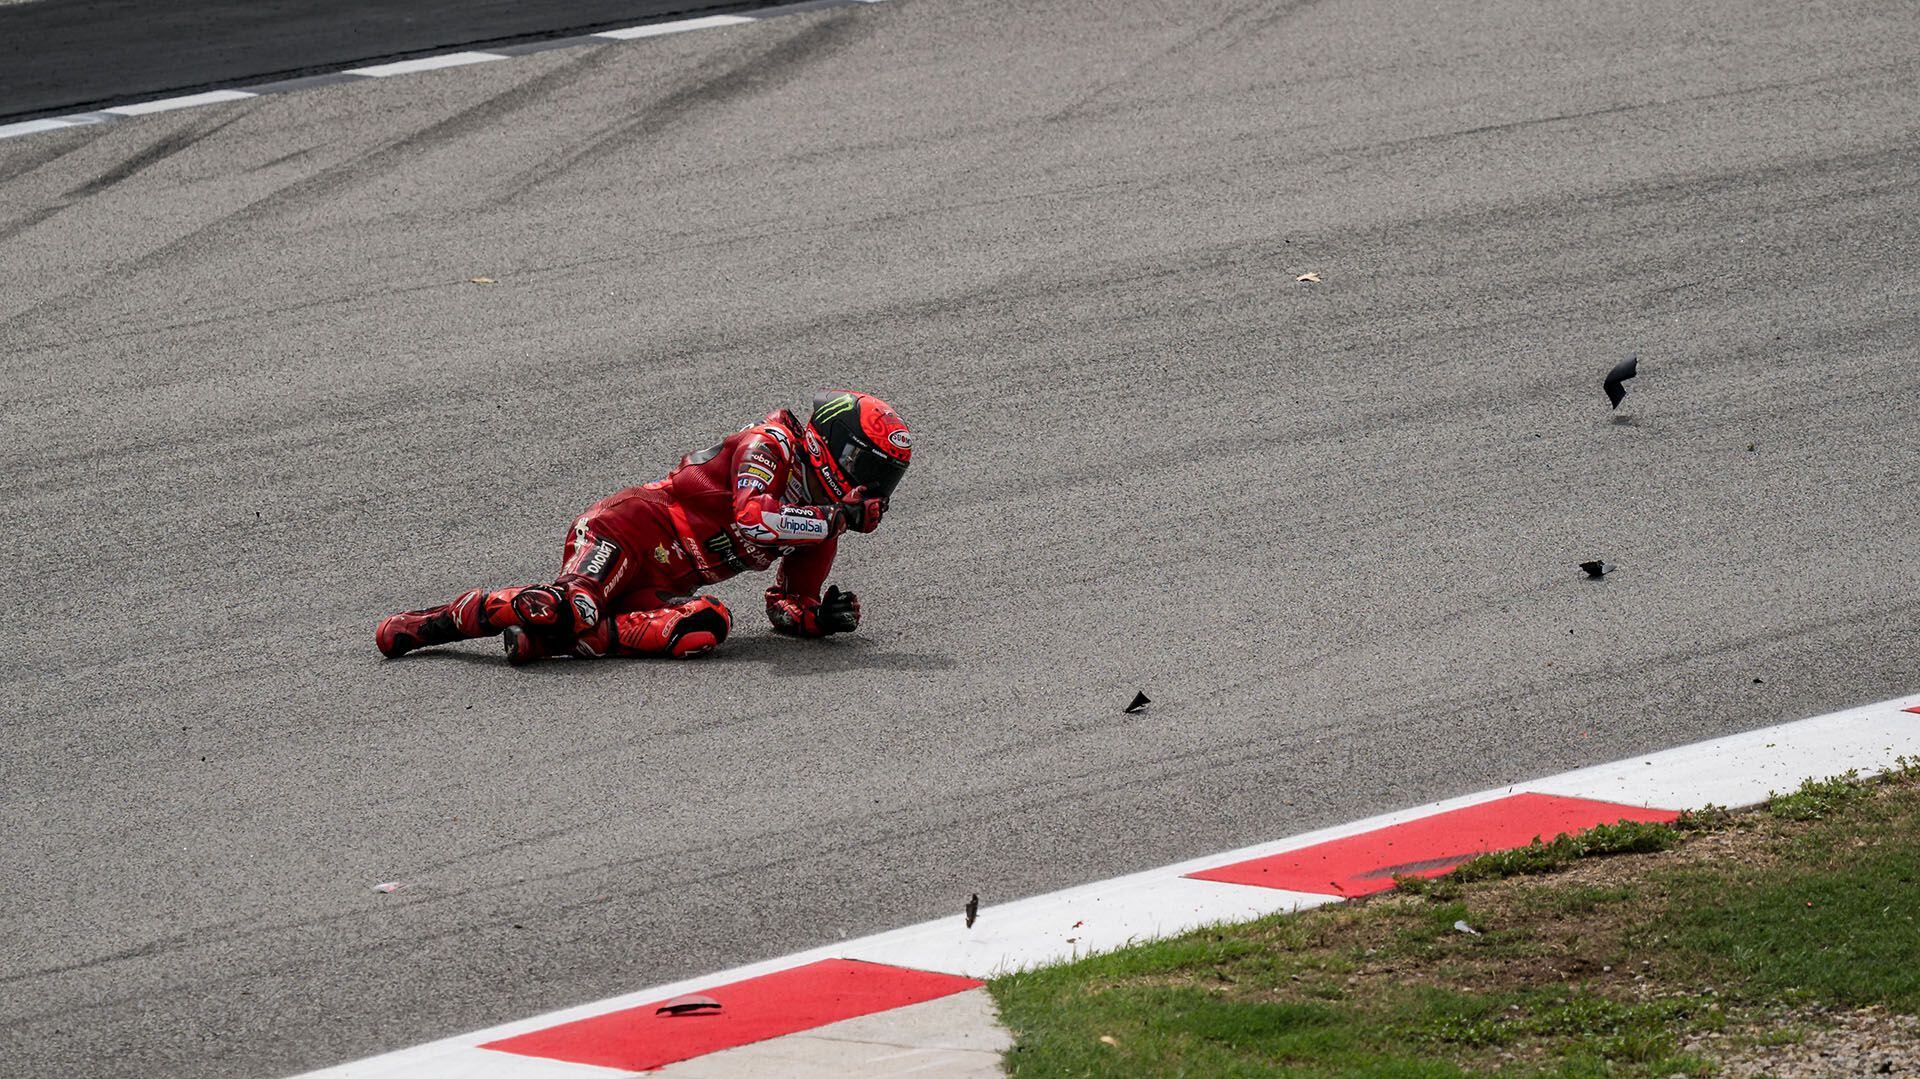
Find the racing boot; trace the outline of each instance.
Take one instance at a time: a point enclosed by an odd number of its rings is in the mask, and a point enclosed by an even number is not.
[[[376,645],[387,658],[397,658],[412,650],[482,635],[477,627],[486,593],[481,589],[472,589],[450,603],[436,607],[394,614],[382,620],[376,628]]]

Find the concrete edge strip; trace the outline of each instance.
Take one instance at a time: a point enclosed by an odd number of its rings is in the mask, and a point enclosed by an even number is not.
[[[1677,810],[1754,805],[1803,781],[1856,770],[1867,776],[1887,771],[1902,757],[1920,759],[1920,693],[1493,789],[981,909],[971,930],[953,916],[617,996],[308,1073],[300,1079],[376,1079],[397,1075],[435,1079],[549,1079],[630,1074],[619,1069],[485,1050],[479,1046],[829,960],[853,960],[976,979],[1065,961],[1210,925],[1341,902],[1346,896],[1194,879],[1192,874],[1359,836],[1520,795],[1544,795]]]
[[[623,42],[757,22],[794,14],[849,6],[879,4],[886,0],[805,0],[801,2],[759,9],[749,14],[703,16],[597,32],[578,36],[528,42],[484,50],[467,50],[345,69],[339,72],[272,81],[242,88],[215,90],[103,108],[81,113],[0,124],[0,140],[113,121],[126,118],[304,90],[366,79],[385,78],[506,59],[555,49]]]

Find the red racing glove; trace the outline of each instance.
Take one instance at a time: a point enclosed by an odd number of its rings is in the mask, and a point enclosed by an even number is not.
[[[864,487],[851,490],[841,504],[847,524],[847,528],[864,533],[871,533],[878,527],[887,505],[885,498],[867,496]]]
[[[765,594],[768,616],[776,631],[787,635],[814,638],[854,631],[859,624],[861,611],[857,596],[851,592],[843,592],[835,586],[828,586],[824,598],[818,599],[768,589]]]

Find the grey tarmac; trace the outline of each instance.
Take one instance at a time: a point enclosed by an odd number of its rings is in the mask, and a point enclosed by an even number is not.
[[[888,4],[321,89],[0,142],[0,361],[5,370],[6,705],[0,789],[0,1058],[27,1075],[281,1075],[869,932],[1298,832],[1451,795],[1913,691],[1920,617],[1920,273],[1920,39],[1910,7],[1874,2],[1232,2],[897,0]],[[706,662],[505,665],[492,641],[382,662],[370,640],[377,617],[488,584],[550,580],[570,516],[766,410],[836,383],[879,391],[915,426],[917,461],[880,533],[847,541],[834,581],[860,591],[868,623],[851,639],[786,641],[763,627],[757,577],[722,584],[738,632]],[[1641,367],[1616,423],[1598,383],[1628,353]],[[1576,565],[1601,556],[1619,568],[1594,583]]]

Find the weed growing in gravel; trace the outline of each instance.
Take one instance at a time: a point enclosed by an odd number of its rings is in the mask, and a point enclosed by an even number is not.
[[[1674,828],[1684,833],[1717,831],[1732,826],[1736,819],[1732,811],[1724,807],[1710,803],[1697,810],[1683,811],[1673,824]]]
[[[1869,791],[1861,781],[1857,770],[1850,770],[1841,775],[1819,780],[1806,779],[1796,791],[1786,794],[1772,794],[1765,808],[1770,814],[1785,820],[1806,821],[1823,819],[1857,801]]]
[[[1677,826],[1654,822],[1621,821],[1615,824],[1601,825],[1576,833],[1562,833],[1546,843],[1536,836],[1528,846],[1476,856],[1437,878],[1395,876],[1395,889],[1440,900],[1457,898],[1459,884],[1554,872],[1582,858],[1666,850],[1681,842],[1682,836]]]

